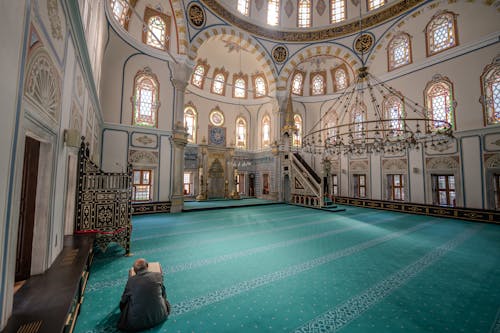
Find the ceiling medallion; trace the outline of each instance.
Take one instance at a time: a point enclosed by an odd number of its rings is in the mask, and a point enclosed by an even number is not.
[[[354,49],[359,53],[365,53],[371,49],[374,43],[374,39],[372,35],[368,33],[364,33],[357,37],[354,43]]]
[[[288,51],[285,46],[282,45],[278,45],[273,48],[272,53],[273,59],[274,59],[276,63],[281,63],[285,62],[288,56]]]
[[[316,9],[319,15],[322,16],[324,14],[326,7],[325,1],[323,0],[319,0],[317,3]]]
[[[189,6],[188,11],[189,23],[196,28],[201,28],[205,23],[206,16],[204,11],[202,7],[196,3],[191,3]]]
[[[289,19],[290,18],[293,12],[293,7],[292,0],[288,0],[284,7],[286,15],[287,15]]]
[[[257,10],[260,11],[262,9],[264,0],[255,0],[255,5]]]

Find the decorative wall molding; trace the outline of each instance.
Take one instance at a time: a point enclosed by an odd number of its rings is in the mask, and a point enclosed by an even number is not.
[[[369,170],[369,164],[368,160],[357,160],[355,161],[350,161],[350,169],[349,167],[350,172],[357,172],[361,171],[365,172]]]
[[[141,150],[129,150],[129,163],[136,164],[158,165],[158,152],[147,151]]]
[[[484,167],[488,169],[495,168],[500,168],[500,153],[496,153],[498,154],[486,154],[483,156],[484,160]]]
[[[427,158],[426,161],[426,168],[429,170],[458,170],[459,168],[459,157],[457,156],[452,156],[448,157],[443,157]]]
[[[408,164],[406,159],[383,159],[382,162],[382,170],[385,172],[390,172],[407,173],[408,168],[407,164]]]

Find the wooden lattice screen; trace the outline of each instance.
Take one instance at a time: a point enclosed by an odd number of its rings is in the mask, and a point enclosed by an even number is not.
[[[114,173],[104,172],[94,163],[89,158],[89,151],[82,136],[82,141],[79,152],[79,158],[77,205],[75,227],[75,234],[92,233],[96,235],[96,243],[103,252],[105,251],[111,242],[115,242],[122,246],[126,251],[126,255],[130,254],[131,218],[131,180],[132,172],[130,166],[127,169],[127,173]]]

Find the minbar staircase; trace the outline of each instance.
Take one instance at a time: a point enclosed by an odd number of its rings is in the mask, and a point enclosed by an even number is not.
[[[331,199],[327,197],[323,191],[323,183],[321,178],[307,162],[302,157],[299,153],[295,153],[288,155],[290,156],[289,163],[290,170],[291,188],[290,192],[291,194],[290,203],[305,206],[319,208],[334,209],[336,208]]]

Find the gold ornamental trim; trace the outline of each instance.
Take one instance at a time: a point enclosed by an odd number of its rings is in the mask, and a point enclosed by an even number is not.
[[[289,42],[306,42],[333,39],[360,31],[360,21],[354,21],[343,25],[314,30],[314,29],[289,31],[269,29],[249,22],[241,19],[227,9],[216,0],[200,0],[203,4],[222,18],[232,24],[252,34],[278,41]],[[402,0],[381,11],[365,17],[361,22],[361,28],[366,29],[391,19],[422,3],[424,3],[428,0]]]

